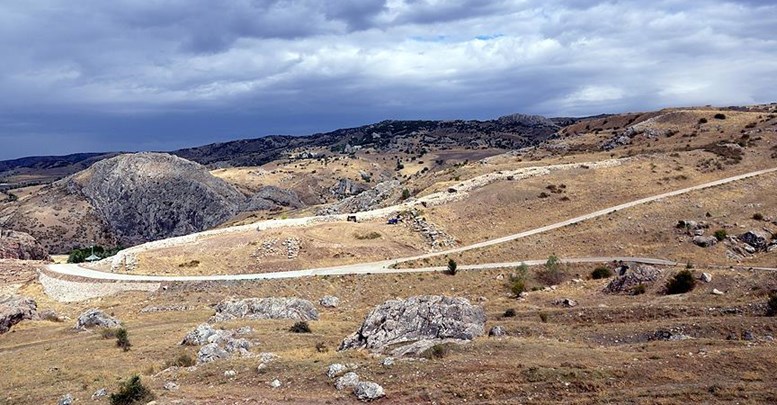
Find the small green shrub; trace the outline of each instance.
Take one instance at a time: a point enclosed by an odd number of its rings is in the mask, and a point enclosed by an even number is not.
[[[312,331],[309,325],[306,321],[298,321],[291,327],[290,327],[289,331],[293,333],[312,333]]]
[[[125,351],[129,351],[131,346],[128,336],[127,330],[123,328],[119,328],[116,332],[116,345],[121,348]]]
[[[763,214],[759,213],[755,213],[754,215],[753,213],[752,219],[758,221],[762,221],[764,218]]]
[[[714,115],[714,118],[720,120],[724,120],[726,119],[726,115],[721,113],[718,113]]]
[[[182,353],[171,361],[167,361],[165,364],[165,368],[174,367],[188,367],[195,366],[196,362],[193,357],[186,353]]]
[[[560,262],[558,257],[554,255],[551,255],[546,262],[543,269],[537,271],[536,279],[548,286],[561,284],[564,281],[565,275],[561,268]]]
[[[704,124],[708,122],[709,121],[705,118],[701,118],[698,120],[698,124]]]
[[[447,267],[448,274],[453,275],[455,275],[457,272],[457,263],[455,260],[451,259],[449,259]]]
[[[773,292],[770,296],[770,297],[767,303],[767,315],[770,316],[777,316],[777,292]]]
[[[525,283],[523,279],[519,279],[515,278],[517,279],[512,280],[511,287],[511,292],[517,297],[521,295],[525,290]]]
[[[718,241],[722,241],[726,239],[727,237],[727,233],[725,230],[721,229],[714,231],[714,236]]]
[[[666,289],[666,294],[680,294],[689,292],[693,290],[696,285],[696,281],[691,271],[687,270],[682,270],[676,274],[667,282]]]
[[[121,384],[118,392],[110,395],[110,401],[112,405],[130,405],[149,402],[155,398],[152,392],[141,383],[140,376],[135,375]]]
[[[411,195],[410,191],[407,189],[403,189],[402,192],[402,200],[407,200]]]
[[[503,317],[515,317],[517,314],[515,309],[511,308],[508,309],[504,311]]]
[[[608,278],[613,276],[613,273],[611,269],[607,267],[597,267],[592,271],[591,275],[592,279],[603,279]]]
[[[637,284],[632,291],[632,295],[640,295],[646,293],[646,286],[643,284]]]

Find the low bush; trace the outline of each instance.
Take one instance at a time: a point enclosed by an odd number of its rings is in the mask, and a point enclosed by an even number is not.
[[[165,364],[165,368],[174,367],[188,367],[195,366],[196,362],[193,357],[192,357],[187,353],[182,353],[171,361],[167,361]]]
[[[763,221],[764,217],[763,214],[759,213],[755,213],[754,215],[753,213],[752,219],[758,221]]]
[[[770,296],[770,297],[767,303],[767,315],[770,316],[777,316],[777,292],[773,292]]]
[[[116,332],[116,345],[121,348],[125,351],[129,351],[131,346],[128,336],[127,330],[123,328],[119,328]]]
[[[603,279],[608,278],[613,276],[613,273],[611,269],[607,267],[596,267],[591,273],[592,280],[593,279]]]
[[[558,257],[554,255],[551,255],[546,262],[543,268],[536,273],[536,279],[548,286],[561,284],[564,281],[565,275],[563,271]]]
[[[517,297],[521,295],[525,290],[525,283],[523,279],[517,279],[517,278],[511,281],[511,292]]]
[[[455,275],[457,272],[457,263],[455,260],[451,259],[449,259],[447,267],[447,270],[448,274],[453,275]]]
[[[638,285],[634,287],[632,291],[632,295],[640,295],[646,293],[646,286],[643,284],[638,284]]]
[[[104,339],[111,339],[115,338],[118,330],[117,328],[104,328],[100,330],[100,336]]]
[[[698,124],[704,124],[708,122],[709,121],[705,118],[701,118],[698,120]]]
[[[718,113],[714,115],[714,118],[720,120],[724,120],[726,119],[726,115],[722,113]]]
[[[140,403],[147,403],[154,399],[153,393],[146,387],[142,383],[139,376],[135,375],[121,384],[118,392],[110,395],[110,401],[112,405],[132,405]]]
[[[517,314],[515,309],[511,308],[508,309],[504,311],[506,312],[503,313],[503,317],[515,317]]]
[[[689,292],[693,290],[696,285],[696,281],[691,271],[687,270],[682,270],[676,274],[667,282],[666,289],[666,293],[670,295],[675,294],[681,294]]]
[[[716,230],[714,233],[714,237],[719,241],[722,241],[726,239],[727,237],[727,233],[725,230],[721,229],[720,230]]]
[[[440,359],[446,357],[450,352],[450,346],[447,344],[436,344],[421,354],[422,357],[429,359]]]
[[[376,232],[373,231],[366,234],[355,234],[355,238],[359,240],[372,240],[380,238],[382,236],[380,233]]]
[[[289,331],[293,333],[312,333],[312,331],[309,325],[306,321],[298,321],[291,327],[290,327]]]

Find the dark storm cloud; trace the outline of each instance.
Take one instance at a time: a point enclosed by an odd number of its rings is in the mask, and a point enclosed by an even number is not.
[[[33,1],[0,4],[0,95],[0,158],[34,154],[110,149],[164,149],[228,139],[278,133],[304,134],[391,118],[488,118],[518,111],[550,115],[589,114],[696,104],[739,104],[775,101],[777,58],[777,7],[770,1],[663,0],[649,3],[636,1],[486,0],[315,0],[236,1],[178,0],[156,1]]]

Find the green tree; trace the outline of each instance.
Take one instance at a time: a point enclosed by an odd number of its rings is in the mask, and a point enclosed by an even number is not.
[[[451,259],[450,258],[448,262],[447,269],[449,274],[454,275],[457,273],[457,263],[455,260]]]

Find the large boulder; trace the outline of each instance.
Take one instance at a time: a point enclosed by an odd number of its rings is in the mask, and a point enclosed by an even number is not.
[[[266,298],[228,299],[219,303],[216,307],[216,313],[211,319],[212,322],[217,322],[241,318],[254,319],[280,319],[301,320],[305,321],[312,320],[317,320],[319,315],[313,304],[309,301],[297,298],[285,298],[272,297]]]
[[[707,237],[703,236],[694,236],[692,240],[695,245],[706,248],[709,247],[716,245],[718,241],[715,237],[711,236]]]
[[[120,326],[120,321],[98,309],[94,308],[84,311],[78,318],[74,329],[83,330],[93,327],[110,328],[116,328]]]
[[[37,306],[36,302],[31,298],[19,296],[9,296],[7,297],[0,297],[0,334],[7,332],[14,325],[24,320],[38,319]]]
[[[485,333],[485,313],[482,307],[473,305],[465,298],[437,296],[417,296],[402,300],[390,300],[375,308],[368,314],[360,328],[341,343],[339,350],[358,348],[366,348],[372,351],[382,351],[394,345],[405,344],[422,340],[441,340],[445,339],[470,340]]]
[[[772,234],[768,232],[761,230],[751,230],[739,236],[739,240],[753,247],[757,251],[766,251],[770,243],[772,238]]]
[[[49,254],[43,246],[33,237],[27,233],[9,230],[0,229],[0,259],[40,260],[50,260]]]
[[[202,346],[198,352],[197,359],[198,364],[208,363],[219,360],[224,360],[229,358],[230,354],[216,343],[211,343],[206,345]]]
[[[661,270],[651,266],[638,264],[632,268],[625,266],[621,267],[618,275],[610,281],[608,285],[604,289],[604,293],[632,293],[635,288],[640,285],[648,285],[656,281],[661,274]]]

